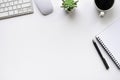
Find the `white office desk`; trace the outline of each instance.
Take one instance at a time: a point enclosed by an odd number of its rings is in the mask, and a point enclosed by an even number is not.
[[[0,80],[120,80],[120,72],[102,48],[101,47],[102,52],[108,63],[111,69],[107,70],[106,70],[102,62],[91,41],[94,37],[97,34],[103,30],[110,24],[114,21],[120,18],[120,1],[116,0],[115,4],[112,10],[111,9],[107,15],[103,18],[98,17],[95,7],[94,2],[94,0],[80,0],[78,8],[74,12],[70,14],[66,14],[62,8],[60,8],[62,0],[52,0],[52,2],[54,7],[54,11],[51,15],[47,16],[45,16],[41,15],[37,9],[34,4],[34,14],[18,17],[4,20],[0,20]]]

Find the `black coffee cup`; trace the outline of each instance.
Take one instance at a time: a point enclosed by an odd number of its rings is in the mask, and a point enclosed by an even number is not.
[[[98,11],[100,12],[99,15],[103,17],[105,15],[105,11],[106,11],[112,8],[113,4],[114,4],[115,0],[94,0]]]

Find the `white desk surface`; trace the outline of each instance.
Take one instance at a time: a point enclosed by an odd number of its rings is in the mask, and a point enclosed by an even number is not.
[[[0,20],[0,80],[120,80],[120,72],[102,48],[101,47],[102,52],[108,63],[111,69],[107,70],[106,70],[91,41],[94,37],[97,34],[102,31],[109,25],[116,20],[120,18],[120,0],[116,0],[114,7],[109,11],[108,12],[104,18],[100,18],[97,14],[94,3],[94,0],[80,0],[78,5],[79,5],[77,9],[73,13],[69,14],[66,14],[62,8],[60,8],[62,0],[52,0],[53,5],[54,7],[54,11],[51,15],[45,16],[41,15],[37,9],[34,3],[34,14],[18,17],[4,20]]]

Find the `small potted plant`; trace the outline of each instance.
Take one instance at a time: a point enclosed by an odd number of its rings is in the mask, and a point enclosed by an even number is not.
[[[65,9],[65,11],[70,12],[76,7],[77,7],[78,0],[77,1],[71,0],[62,0],[63,2],[61,7]]]

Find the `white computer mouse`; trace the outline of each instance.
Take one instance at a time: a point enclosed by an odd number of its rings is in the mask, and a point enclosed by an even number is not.
[[[53,8],[52,4],[50,0],[34,0],[39,10],[43,15],[47,15],[53,12]]]

